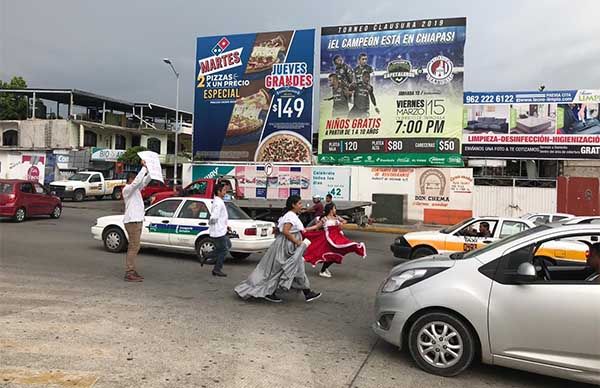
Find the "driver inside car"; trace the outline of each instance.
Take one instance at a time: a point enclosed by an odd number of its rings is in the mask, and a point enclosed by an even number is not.
[[[479,227],[479,232],[477,233],[477,237],[483,237],[485,238],[492,237],[490,230],[490,226],[488,222],[482,222]]]
[[[586,262],[595,272],[586,279],[587,282],[593,282],[600,283],[600,243],[595,243],[590,246],[588,256]]]

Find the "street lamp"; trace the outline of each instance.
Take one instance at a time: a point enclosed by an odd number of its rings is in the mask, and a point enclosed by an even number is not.
[[[176,70],[172,62],[169,58],[163,58],[163,62],[169,65],[173,71],[176,77],[176,107],[175,130],[175,147],[174,170],[174,176],[173,187],[176,188],[177,178],[177,173],[178,151],[178,143],[179,121],[179,84],[180,74]]]

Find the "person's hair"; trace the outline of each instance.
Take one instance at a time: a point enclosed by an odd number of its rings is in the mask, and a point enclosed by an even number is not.
[[[339,59],[343,59],[341,55],[336,55],[333,57],[333,61],[335,64],[335,62],[339,57]]]
[[[360,59],[364,57],[367,57],[367,54],[365,53],[360,53],[358,57]]]
[[[337,78],[337,74],[333,73],[329,74],[328,78]]]
[[[329,216],[329,215],[333,210],[335,208],[335,204],[333,203],[329,203],[324,206],[324,211],[323,215],[325,216]]]
[[[224,185],[225,186],[231,186],[231,184],[229,180],[225,179],[221,179],[220,181],[219,179],[219,183]]]
[[[214,188],[213,194],[216,196],[225,186],[225,184],[221,183],[217,183]]]
[[[288,212],[292,210],[293,206],[294,205],[300,201],[301,201],[301,197],[297,195],[292,195],[288,197],[286,201],[286,206],[284,210],[284,215]]]
[[[328,194],[327,193],[326,198],[332,198],[332,194]]]
[[[481,223],[480,226],[485,226],[489,231],[490,227],[489,223],[484,221],[484,222]]]
[[[600,254],[600,243],[595,243],[590,246],[589,251],[590,256],[594,255],[599,258]]]
[[[129,172],[127,173],[127,177],[126,179],[127,183],[131,183],[136,177],[138,175],[134,172]]]

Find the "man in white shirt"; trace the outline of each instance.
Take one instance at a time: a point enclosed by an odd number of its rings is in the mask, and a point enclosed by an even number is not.
[[[227,192],[226,186],[222,183],[218,183],[215,187],[214,193],[214,197],[211,209],[211,214],[209,222],[209,234],[215,243],[215,251],[210,254],[216,257],[216,261],[212,272],[213,276],[224,277],[228,276],[222,271],[225,257],[231,247],[231,243],[227,234],[229,229],[228,224],[228,214],[226,206],[223,200]]]
[[[126,271],[124,280],[130,282],[139,282],[143,281],[143,277],[136,272],[135,260],[140,248],[140,240],[145,213],[145,210],[141,191],[151,180],[144,160],[141,160],[142,167],[137,175],[134,173],[128,173],[127,183],[122,192],[125,205],[125,213],[123,218],[123,222],[128,235],[128,248],[126,258]]]

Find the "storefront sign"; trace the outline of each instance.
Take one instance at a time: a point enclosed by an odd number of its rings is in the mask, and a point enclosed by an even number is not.
[[[93,147],[92,150],[91,161],[95,161],[116,162],[120,156],[124,154],[126,150],[118,150],[102,148]]]
[[[463,55],[466,36],[466,18],[456,18],[330,27],[322,28],[321,49],[319,151],[319,161],[325,164],[430,166],[462,166],[461,147],[463,108],[462,104],[464,64]]]

